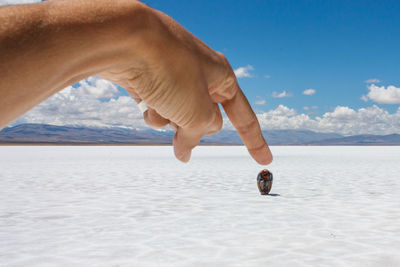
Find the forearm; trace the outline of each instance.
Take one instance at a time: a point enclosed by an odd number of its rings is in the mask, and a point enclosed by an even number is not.
[[[143,30],[147,10],[143,4],[133,1],[100,0],[96,1],[61,1],[45,2],[31,5],[9,6],[0,8],[0,129],[22,114],[63,88],[86,77],[100,72],[113,66],[123,63],[128,54],[132,57],[137,49],[131,46],[135,44],[136,32]]]
[[[252,156],[261,164],[267,164],[272,161],[272,156],[263,137],[256,117],[238,84],[234,72],[226,58],[220,53],[214,51],[168,16],[133,0],[59,0],[32,5],[0,8],[0,129],[45,99],[68,85],[93,74],[97,74],[124,87],[138,101],[145,101],[149,108],[146,122],[159,126],[165,125],[169,122],[176,126],[176,133],[173,140],[175,156],[183,161],[189,161],[191,151],[200,141],[203,136],[218,132],[222,126],[222,116],[217,103],[221,103],[232,123],[236,128]]]

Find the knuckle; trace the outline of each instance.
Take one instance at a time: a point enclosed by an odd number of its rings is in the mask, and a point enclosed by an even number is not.
[[[258,127],[258,121],[256,119],[252,119],[239,126],[236,126],[237,132],[242,136],[246,136],[253,132],[253,129],[257,127]]]
[[[223,66],[228,72],[227,71],[227,76],[233,76],[235,79],[236,77],[230,64],[228,60],[225,55],[220,52],[217,52],[217,54],[221,61]]]
[[[220,59],[227,62],[227,58],[226,57],[222,52],[216,51],[216,52]]]
[[[185,128],[191,129],[197,131],[201,131],[203,132],[208,130],[212,125],[215,119],[216,114],[213,112],[200,112],[196,114],[191,121]]]
[[[238,86],[237,85],[237,81],[236,76],[230,64],[227,59],[222,53],[218,52],[217,53],[218,57],[220,58],[221,66],[224,69],[220,72],[224,74],[220,77],[223,77],[218,83],[211,88],[209,90],[211,95],[215,97],[218,96],[224,100],[231,99],[234,97],[237,91]]]
[[[210,135],[218,133],[221,130],[223,126],[223,121],[222,116],[220,112],[218,107],[217,106],[218,109],[207,117],[204,128],[205,135]]]
[[[230,64],[227,58],[222,52],[218,51],[216,51],[217,54],[220,60],[223,62],[225,66],[229,66],[230,68]]]
[[[222,88],[224,88],[223,93],[224,94],[226,99],[232,99],[235,95],[237,92],[237,86],[235,86],[237,82],[236,80],[236,76],[234,74],[229,76],[224,80],[224,82]]]
[[[157,117],[153,115],[150,115],[153,113],[149,113],[149,110],[144,113],[144,119],[147,125],[154,129],[159,129],[163,127],[167,124],[167,122],[161,118]]]

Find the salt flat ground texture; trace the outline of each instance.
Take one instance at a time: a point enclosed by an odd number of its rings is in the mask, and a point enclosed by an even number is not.
[[[260,196],[256,186],[256,175],[262,168],[251,160],[244,147],[196,147],[190,164],[183,164],[174,159],[171,147],[115,147],[111,146],[93,147],[4,147],[0,148],[0,266],[225,266],[400,266],[400,147],[273,147],[274,163],[268,167],[275,175],[271,196]]]

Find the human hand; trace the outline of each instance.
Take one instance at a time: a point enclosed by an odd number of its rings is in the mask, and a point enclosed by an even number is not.
[[[199,142],[202,136],[218,132],[222,126],[222,118],[218,103],[222,105],[254,159],[261,164],[269,164],[273,157],[263,137],[256,117],[243,93],[239,87],[233,71],[225,57],[220,53],[214,51],[168,16],[145,5],[138,1],[126,0],[102,0],[80,1],[57,0],[28,5],[1,7],[0,13],[0,34],[0,72],[2,76],[0,80],[0,129],[47,98],[66,87],[86,77],[97,74],[126,88],[136,101],[145,101],[150,108],[144,116],[147,123],[153,127],[161,127],[168,124],[176,127],[176,133],[173,140],[175,156],[185,162],[190,159],[191,151]]]
[[[245,96],[239,86],[234,73],[229,63],[223,54],[214,51],[168,16],[158,11],[145,7],[144,23],[146,27],[139,38],[134,38],[132,48],[124,62],[98,74],[104,78],[115,82],[126,89],[137,102],[146,101],[148,108],[144,115],[146,123],[155,129],[170,124],[176,131],[173,141],[175,156],[183,162],[189,161],[192,149],[198,144],[203,136],[217,133],[222,127],[222,118],[218,103],[221,103],[227,115],[239,134],[250,154],[260,164],[269,164],[272,160],[272,155],[262,135],[258,121]]]

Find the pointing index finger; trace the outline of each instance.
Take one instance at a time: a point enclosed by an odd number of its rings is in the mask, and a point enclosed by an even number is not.
[[[230,99],[226,100],[221,103],[228,117],[236,129],[241,138],[243,142],[247,148],[251,156],[260,164],[266,165],[272,162],[272,155],[270,151],[269,147],[264,138],[261,132],[260,126],[256,116],[253,111],[246,97],[243,93],[239,86],[235,82],[236,90],[236,94]]]

